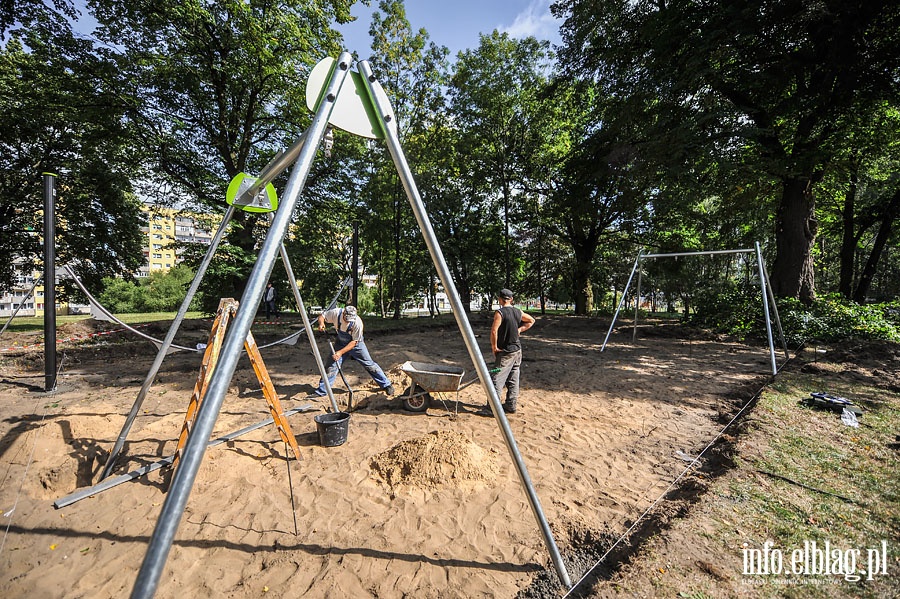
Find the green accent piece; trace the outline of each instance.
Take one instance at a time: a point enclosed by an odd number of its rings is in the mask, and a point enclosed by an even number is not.
[[[43,172],[42,175],[47,175],[55,177],[58,177],[58,174],[50,172]]]
[[[236,202],[236,199],[242,196],[245,192],[251,188],[258,179],[243,172],[235,176],[230,183],[226,192],[226,200],[227,204],[236,206],[247,212],[260,213],[264,213],[271,212],[277,209],[278,204],[277,195],[274,186],[270,183],[265,186],[264,191],[260,191],[252,198],[244,198],[242,202]]]
[[[387,134],[378,115],[373,98],[370,95],[362,74],[354,71],[350,73],[355,88],[357,93],[360,97],[368,119],[372,126],[375,134],[377,135],[377,139],[385,139]]]
[[[313,107],[311,109],[313,113],[317,113],[320,106],[325,98],[325,93],[329,83],[332,79],[334,71],[337,65],[337,61],[329,57],[322,61],[327,60],[331,61],[329,70],[327,75],[323,80],[322,84]]]

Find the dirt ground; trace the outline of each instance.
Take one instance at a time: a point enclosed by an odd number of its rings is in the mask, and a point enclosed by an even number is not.
[[[155,596],[280,597],[562,597],[565,593],[496,420],[476,413],[487,399],[479,383],[435,398],[426,413],[404,411],[401,399],[378,392],[358,363],[344,367],[355,399],[345,444],[323,448],[313,418],[331,409],[327,399],[308,397],[319,376],[305,334],[297,344],[262,347],[261,354],[285,410],[310,405],[287,419],[300,447],[301,460],[285,461],[286,447],[271,424],[206,450]],[[692,482],[672,484],[700,451],[729,441],[718,433],[771,376],[768,348],[711,338],[692,338],[673,326],[645,324],[633,344],[629,325],[614,332],[605,352],[600,352],[609,321],[567,316],[546,316],[525,335],[520,409],[507,420],[573,584],[605,555],[604,565],[628,559],[635,546],[623,542],[605,554],[623,534],[649,534],[681,511],[699,491]],[[61,364],[57,391],[45,393],[39,333],[0,337],[0,511],[0,596],[121,598],[131,592],[166,495],[170,469],[163,468],[57,509],[54,502],[97,483],[106,459],[157,353],[153,344],[121,333],[83,337],[115,327],[86,320],[59,332]],[[114,475],[120,475],[172,455],[201,364],[201,353],[179,352],[168,356],[134,423]],[[410,384],[400,365],[407,360],[464,367],[470,381],[472,366],[459,331],[454,326],[408,326],[402,331],[366,331],[367,346],[401,392]],[[217,420],[213,438],[265,420],[269,410],[246,356],[240,362]],[[188,347],[207,342],[210,321],[187,321],[175,342]],[[257,328],[260,346],[298,329],[289,323]],[[472,316],[482,353],[489,356],[488,317]],[[153,325],[140,330],[162,339],[166,329]],[[338,401],[349,397],[338,378]],[[320,351],[328,351],[325,337],[318,336]]]

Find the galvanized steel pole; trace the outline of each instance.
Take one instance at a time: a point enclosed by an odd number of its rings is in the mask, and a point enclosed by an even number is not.
[[[764,268],[763,260],[759,243],[756,241],[756,251],[761,289],[763,302],[764,315],[766,326],[767,337],[770,350],[770,358],[772,370],[772,374],[776,375],[778,372],[775,354],[773,335],[770,315],[769,310],[769,301]]]
[[[311,165],[326,128],[339,91],[349,71],[351,55],[343,51],[336,64],[307,134],[307,142],[299,153],[297,162],[288,180],[283,199],[249,278],[236,315],[226,334],[220,357],[203,402],[198,411],[194,428],[186,443],[183,456],[173,478],[131,595],[135,599],[147,599],[154,595],[169,551],[216,420],[243,349],[244,344],[283,239],[288,229],[296,203],[308,177]]]
[[[334,396],[333,390],[328,380],[327,373],[317,344],[315,339],[314,332],[310,323],[286,249],[283,243],[280,246],[280,252],[287,276],[297,303],[314,358],[325,386],[327,396],[334,412],[336,413],[340,411]]]
[[[641,292],[642,270],[639,263],[637,271],[636,291],[635,302],[635,312],[633,326],[632,343],[635,343],[638,323]]]
[[[640,262],[642,258],[642,250],[639,250],[639,252],[630,275],[623,292],[622,297],[616,309],[606,336],[602,345],[600,351],[604,351],[619,313],[625,302],[627,296],[627,292],[633,277],[636,271],[639,267]]]
[[[778,312],[776,299],[772,290],[764,260],[762,262],[762,273],[765,278],[765,287],[768,292],[768,296],[771,303],[771,307],[775,322],[776,323],[779,336],[785,356],[785,360],[791,359]],[[761,251],[758,247],[758,255],[761,256]]]
[[[417,221],[452,307],[453,312],[469,353],[480,379],[523,486],[526,490],[530,505],[535,516],[561,582],[567,588],[571,588],[571,582],[521,456],[482,355],[435,234],[399,141],[387,122],[394,118],[390,105],[382,105],[373,87],[375,78],[367,61],[359,61],[358,66],[382,127],[389,152],[396,166]]]
[[[215,252],[235,211],[233,204],[227,210],[198,269],[183,301],[160,347],[150,370],[147,374],[137,397],[109,456],[100,478],[101,481],[111,474],[133,424],[163,362],[183,321]]]

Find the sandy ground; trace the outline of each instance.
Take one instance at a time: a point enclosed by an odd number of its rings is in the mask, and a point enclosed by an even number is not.
[[[374,389],[363,368],[352,362],[345,369],[357,405],[350,418],[346,444],[322,447],[313,417],[331,409],[327,399],[306,399],[319,376],[305,335],[298,344],[264,348],[261,353],[285,410],[309,404],[313,410],[288,417],[303,459],[289,461],[276,429],[271,424],[206,451],[156,591],[156,597],[467,597],[563,596],[548,550],[496,421],[475,412],[487,400],[479,383],[443,396],[426,413],[412,413]],[[643,325],[634,344],[627,325],[614,333],[605,352],[599,352],[609,321],[574,317],[544,317],[526,334],[520,410],[509,418],[510,427],[569,574],[573,582],[666,491],[687,465],[684,458],[705,449],[740,406],[769,378],[768,348],[717,340],[688,339],[666,326]],[[123,597],[131,593],[164,500],[171,469],[162,469],[57,509],[52,503],[95,483],[157,352],[151,343],[113,334],[62,346],[64,357],[57,391],[45,393],[40,349],[0,353],[0,525],[0,597]],[[172,455],[201,363],[201,354],[182,352],[167,357],[131,431],[116,476]],[[408,360],[472,368],[458,329],[452,327],[367,333],[369,349],[401,392],[410,383],[398,366]],[[242,357],[217,420],[214,438],[268,418],[268,409],[248,360]],[[191,346],[206,339],[210,322],[190,321],[175,342]],[[483,354],[489,355],[488,317],[475,314],[473,322]],[[3,349],[35,341],[6,333],[0,342]],[[277,336],[258,334],[260,345]],[[165,330],[146,330],[162,338]]]

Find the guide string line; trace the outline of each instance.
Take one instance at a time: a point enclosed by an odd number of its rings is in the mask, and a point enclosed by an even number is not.
[[[589,568],[582,576],[568,591],[563,597],[563,599],[569,598],[579,586],[583,582],[603,563],[606,558],[623,540],[627,538],[642,520],[653,510],[687,473],[691,471],[704,455],[742,414],[759,398],[766,386],[775,379],[772,375],[767,382],[747,401],[735,415],[713,438],[704,448],[667,487],[662,493],[607,550],[594,565]]]

